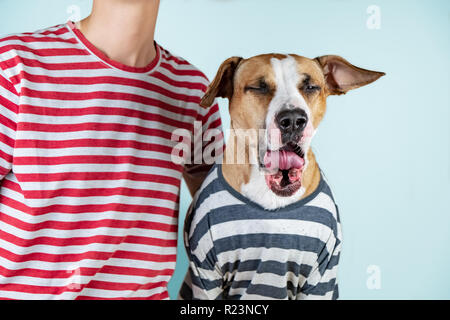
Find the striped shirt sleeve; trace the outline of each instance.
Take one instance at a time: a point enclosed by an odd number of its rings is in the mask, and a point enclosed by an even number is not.
[[[337,269],[339,260],[341,244],[340,235],[340,226],[337,231],[332,231],[325,245],[318,256],[317,262],[307,278],[296,299],[313,300],[335,300],[338,298]]]
[[[203,175],[209,171],[217,158],[221,156],[224,148],[224,144],[222,126],[219,108],[217,101],[211,107],[207,108],[199,107],[198,116],[196,120],[199,124],[194,129],[191,150],[193,151],[191,154],[191,163],[185,165],[185,172],[190,175]]]
[[[213,240],[210,231],[210,227],[200,238],[193,238],[185,239],[185,243],[189,260],[189,268],[179,294],[179,298],[185,300],[214,300],[223,299],[223,275],[221,269],[214,251]]]
[[[0,70],[0,181],[10,172],[12,164],[14,145],[17,122],[18,104],[19,97],[13,85],[7,78],[1,67]]]

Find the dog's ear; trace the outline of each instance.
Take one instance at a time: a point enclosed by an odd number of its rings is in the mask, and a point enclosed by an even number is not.
[[[339,56],[331,55],[320,56],[314,59],[316,60],[322,69],[327,85],[329,94],[336,95],[344,94],[350,90],[355,89],[373,82],[385,75],[385,73],[358,68]]]
[[[239,57],[231,57],[226,60],[221,64],[217,73],[214,79],[210,84],[200,103],[200,105],[204,107],[208,107],[212,105],[216,97],[221,97],[231,99],[233,92],[233,78],[237,67],[239,63],[243,58]]]

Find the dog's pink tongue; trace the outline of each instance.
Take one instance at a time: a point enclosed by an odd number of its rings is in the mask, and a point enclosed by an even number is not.
[[[267,151],[264,157],[264,164],[267,169],[271,170],[278,169],[283,170],[287,170],[293,168],[299,169],[303,167],[304,163],[304,159],[299,156],[295,153],[290,151],[285,151]]]

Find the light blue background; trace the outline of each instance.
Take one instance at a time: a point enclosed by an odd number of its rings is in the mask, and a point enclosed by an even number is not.
[[[339,272],[341,299],[450,299],[450,178],[449,31],[450,1],[388,0],[326,0],[314,1],[228,0],[162,0],[156,38],[159,43],[196,65],[212,79],[220,62],[232,55],[250,56],[268,52],[296,53],[310,57],[326,54],[339,54],[360,67],[384,71],[387,75],[375,83],[342,96],[328,98],[328,111],[313,144],[318,160],[332,187],[340,209],[344,235],[344,243]],[[89,14],[91,2],[71,0],[0,0],[0,35],[33,30],[65,22],[77,11],[66,11],[72,5],[79,5],[81,18]],[[170,284],[170,295],[175,298],[187,266],[187,261],[180,237],[179,253],[176,273]],[[369,30],[366,25],[368,5],[379,5],[381,12],[381,30]],[[381,273],[381,289],[371,291],[366,285],[369,265],[379,266]],[[190,200],[187,190],[183,185],[180,212],[182,222]],[[221,100],[220,104],[224,127],[228,129],[229,119],[226,100]]]

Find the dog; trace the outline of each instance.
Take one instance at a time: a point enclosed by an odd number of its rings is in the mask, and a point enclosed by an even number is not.
[[[329,95],[339,95],[373,82],[386,74],[356,67],[340,56],[328,55],[311,59],[293,54],[264,54],[249,58],[231,57],[223,62],[201,101],[203,107],[211,106],[217,97],[228,98],[232,129],[222,163],[214,166],[196,194],[185,224],[184,240],[190,262],[189,269],[179,295],[180,299],[337,299],[339,291],[336,276],[342,238],[338,208],[310,147],[311,141],[326,111],[326,100]],[[242,132],[258,131],[258,141],[244,140],[245,147],[243,152],[235,148]],[[236,163],[237,155],[245,160]]]

